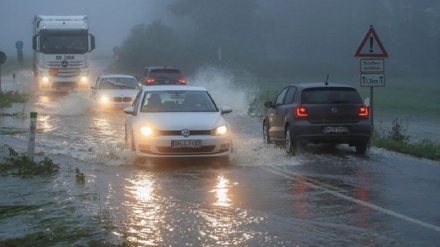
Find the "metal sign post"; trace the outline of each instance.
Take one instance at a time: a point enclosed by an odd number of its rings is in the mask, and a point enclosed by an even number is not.
[[[23,42],[19,40],[19,41],[16,42],[15,46],[17,50],[17,58],[21,65],[22,65],[23,59]]]
[[[373,87],[385,87],[385,63],[383,58],[389,57],[372,25],[370,25],[370,28],[362,40],[354,55],[356,57],[363,57],[369,59],[360,59],[360,87],[370,87],[370,115],[371,125],[374,129],[374,113],[373,115],[374,96]]]
[[[35,135],[36,130],[37,118],[37,112],[31,112],[30,115],[30,131],[28,145],[28,151],[27,149],[28,156],[31,161],[34,161],[34,155],[35,143],[35,139],[36,133]]]

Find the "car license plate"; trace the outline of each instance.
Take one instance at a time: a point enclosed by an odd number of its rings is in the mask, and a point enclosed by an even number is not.
[[[201,148],[202,144],[202,141],[200,140],[172,140],[171,144],[172,148]]]
[[[324,127],[323,129],[323,133],[349,133],[349,131],[348,127],[344,126],[327,126],[329,127]]]

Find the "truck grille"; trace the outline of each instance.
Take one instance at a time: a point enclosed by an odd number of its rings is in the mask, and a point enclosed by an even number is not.
[[[46,63],[47,68],[63,68],[61,64],[61,61],[50,61]],[[69,62],[68,68],[82,68],[84,65],[82,61],[69,61],[68,64]]]

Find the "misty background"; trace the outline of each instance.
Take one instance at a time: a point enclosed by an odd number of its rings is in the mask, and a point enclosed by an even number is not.
[[[354,58],[354,53],[372,24],[389,55],[385,63],[386,74],[413,77],[423,76],[438,77],[440,62],[440,2],[436,0],[313,0],[134,0],[77,0],[73,1],[51,0],[0,0],[0,49],[7,54],[9,60],[16,60],[15,42],[19,40],[24,42],[23,52],[25,57],[31,57],[32,22],[34,15],[88,15],[90,23],[90,32],[96,36],[96,48],[92,56],[113,56],[113,47],[118,46],[121,50],[120,58],[115,66],[119,72],[138,73],[143,66],[166,65],[180,67],[189,74],[204,66],[214,66],[248,72],[265,78],[294,77],[299,74],[315,75],[324,80],[327,74],[357,77],[359,72],[359,58]]]

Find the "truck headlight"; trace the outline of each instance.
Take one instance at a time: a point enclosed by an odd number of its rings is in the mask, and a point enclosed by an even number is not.
[[[88,78],[84,76],[82,77],[81,78],[81,82],[84,83],[88,82]]]

